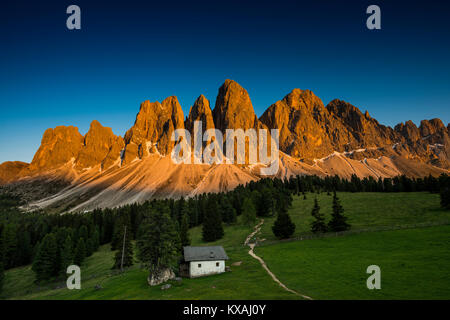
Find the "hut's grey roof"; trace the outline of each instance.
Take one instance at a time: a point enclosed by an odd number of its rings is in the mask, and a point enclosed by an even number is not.
[[[206,261],[223,260],[227,260],[229,259],[222,246],[202,246],[200,247],[188,246],[183,247],[184,251],[184,261]]]

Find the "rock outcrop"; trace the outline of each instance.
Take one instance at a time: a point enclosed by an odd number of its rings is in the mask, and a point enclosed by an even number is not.
[[[25,170],[29,167],[29,164],[24,162],[18,161],[8,161],[1,164],[0,165],[0,185],[16,180],[21,174],[22,171]]]
[[[165,197],[193,196],[208,192],[222,192],[260,178],[261,163],[249,165],[248,153],[245,154],[245,162],[238,165],[231,164],[207,165],[175,164],[169,156],[174,146],[171,136],[174,130],[186,128],[193,134],[194,121],[203,121],[202,133],[213,128],[221,130],[225,137],[226,129],[279,129],[280,164],[276,177],[283,178],[298,174],[335,175],[348,178],[355,174],[361,177],[391,177],[403,174],[416,177],[431,174],[437,176],[442,173],[449,173],[450,165],[450,126],[445,126],[440,119],[423,120],[418,128],[411,120],[397,125],[393,129],[377,122],[366,110],[363,114],[357,107],[336,98],[325,107],[321,99],[309,90],[294,89],[281,100],[274,103],[257,119],[248,92],[233,80],[226,80],[219,90],[214,110],[211,110],[209,101],[202,95],[197,98],[185,120],[180,104],[174,95],[160,102],[143,101],[134,124],[126,133],[124,138],[114,135],[111,129],[94,120],[85,136],[81,135],[75,126],[62,126],[46,130],[39,148],[30,164],[19,162],[6,162],[0,165],[0,185],[30,201],[35,208],[68,208],[72,211],[115,206]],[[171,276],[170,272],[148,280],[154,283]]]
[[[80,151],[75,161],[77,169],[84,169],[93,167],[99,164],[102,164],[102,168],[107,168],[113,164],[120,156],[120,150],[124,147],[123,139],[113,134],[112,128],[107,127],[103,127],[97,120],[93,120],[88,131],[84,138],[83,148]]]
[[[184,118],[182,109],[176,96],[171,96],[162,101],[162,103],[157,102],[144,101],[141,105],[140,110],[136,117],[133,127],[126,132],[124,139],[126,144],[123,159],[123,164],[127,164],[136,159],[141,159],[156,151],[163,155],[169,155],[175,143],[171,141],[172,132],[176,129],[184,129]]]
[[[329,112],[341,120],[347,130],[352,136],[354,141],[351,142],[354,148],[360,147],[358,148],[382,147],[387,145],[391,145],[397,141],[397,138],[393,129],[380,124],[375,119],[371,118],[367,110],[364,115],[358,108],[344,101],[338,99],[334,99],[325,107]]]
[[[413,142],[419,140],[420,137],[421,139],[421,134],[419,130],[415,124],[410,120],[409,120],[404,123],[400,123],[395,126],[394,129],[397,133],[407,141],[409,142]]]
[[[443,130],[445,130],[445,127],[443,123],[440,119],[436,118],[429,120],[422,120],[419,128],[422,137],[426,137],[430,135],[434,134]]]
[[[200,128],[202,133],[209,129],[213,129],[215,128],[213,116],[209,101],[208,99],[201,94],[196,100],[194,104],[191,108],[189,112],[188,118],[187,118],[185,123],[185,127],[192,135],[194,128],[194,121],[202,121],[202,128]]]
[[[216,101],[215,107],[213,111],[213,115],[215,127],[225,133],[226,129],[241,129],[246,130],[250,128],[258,128],[258,119],[254,111],[248,92],[235,81],[227,79],[224,84],[220,87]]]
[[[79,133],[78,128],[73,126],[59,126],[53,129],[51,128],[46,130],[43,136],[40,147],[36,153],[29,167],[30,172],[52,169],[62,165],[72,160],[75,161],[78,155],[83,148],[84,140],[83,136]]]
[[[166,268],[158,271],[156,271],[148,276],[148,284],[151,286],[155,286],[163,283],[173,279],[175,278],[175,274],[174,273],[170,268]]]
[[[333,117],[324,106],[320,98],[316,96],[309,90],[295,89],[280,101],[278,101],[267,109],[260,118],[260,121],[269,128],[275,128],[280,130],[280,139],[279,137],[280,150],[292,156],[302,159],[309,159],[320,158],[332,153],[335,150],[344,150],[352,140],[351,136],[341,122]]]

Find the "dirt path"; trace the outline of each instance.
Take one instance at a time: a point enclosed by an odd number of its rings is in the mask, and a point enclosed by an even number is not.
[[[291,289],[290,289],[279,280],[270,270],[267,266],[265,262],[261,257],[257,256],[254,252],[254,248],[256,243],[249,243],[249,242],[253,236],[261,230],[261,227],[264,222],[264,219],[261,219],[260,223],[259,223],[253,228],[255,229],[246,239],[244,243],[244,245],[248,245],[250,247],[249,254],[251,256],[260,262],[262,266],[275,282],[279,284],[283,289],[287,291],[302,297],[303,298],[309,300],[313,300],[311,297],[301,294]]]

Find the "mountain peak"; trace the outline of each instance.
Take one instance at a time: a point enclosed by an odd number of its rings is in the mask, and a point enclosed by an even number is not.
[[[90,168],[102,163],[107,156],[117,159],[120,154],[120,150],[112,147],[117,144],[123,147],[123,143],[122,138],[114,135],[111,128],[102,126],[98,120],[92,120],[89,130],[84,137],[84,146],[80,151],[76,160],[76,165],[78,169]]]
[[[45,131],[41,141],[41,144],[30,165],[30,169],[33,171],[38,171],[44,169],[50,169],[64,164],[77,156],[83,146],[83,137],[79,132],[77,127],[71,126],[58,126],[54,128],[50,128]]]
[[[202,121],[202,125],[201,132],[214,128],[214,122],[209,100],[203,95],[201,94],[196,100],[191,108],[189,112],[188,118],[186,120],[185,124],[185,128],[193,135],[194,123],[196,121]]]
[[[172,133],[175,129],[184,128],[184,117],[182,108],[176,96],[170,96],[163,100],[162,103],[157,102],[144,101],[141,105],[140,110],[136,117],[133,127],[128,130],[125,135],[125,141],[126,145],[124,154],[123,163],[126,164],[137,158],[141,159],[146,156],[154,150],[153,145],[157,144],[157,148],[160,153],[164,155],[169,154],[173,147],[173,143],[171,140]]]
[[[235,81],[227,79],[219,89],[218,95],[216,101],[215,107],[213,111],[213,115],[215,127],[223,132],[227,129],[237,129],[239,128],[244,130],[257,127],[258,123],[248,92]]]

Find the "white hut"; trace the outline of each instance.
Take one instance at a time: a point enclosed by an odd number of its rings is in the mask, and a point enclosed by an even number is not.
[[[221,273],[225,272],[225,260],[229,259],[222,246],[205,246],[199,247],[187,246],[183,248],[184,254],[184,260],[180,267],[180,272],[182,276],[193,278],[203,276]]]

